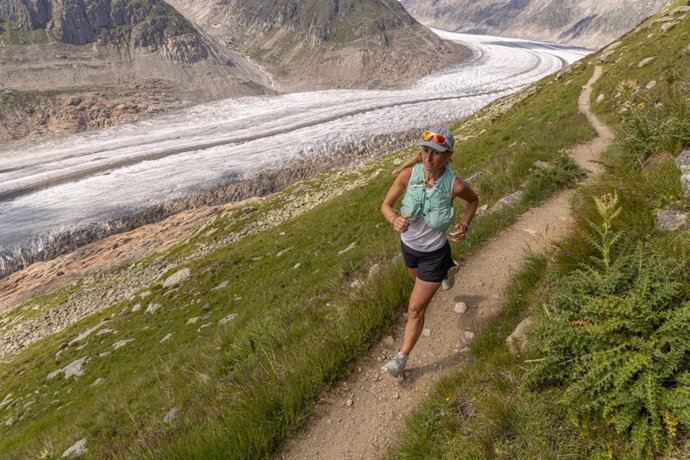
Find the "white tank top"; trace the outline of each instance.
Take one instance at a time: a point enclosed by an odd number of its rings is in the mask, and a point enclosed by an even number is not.
[[[419,252],[431,252],[444,246],[447,240],[446,232],[438,231],[427,225],[421,212],[415,221],[410,223],[406,232],[401,233],[401,241],[408,247]],[[430,191],[427,188],[427,193]]]

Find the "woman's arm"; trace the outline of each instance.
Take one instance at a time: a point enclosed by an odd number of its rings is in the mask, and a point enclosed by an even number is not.
[[[466,182],[456,178],[453,187],[452,199],[459,197],[467,202],[462,219],[459,223],[454,226],[455,231],[450,233],[449,234],[451,241],[458,242],[464,239],[470,224],[475,215],[479,205],[479,197]]]
[[[381,206],[381,211],[384,217],[392,224],[396,231],[403,232],[407,230],[408,224],[407,219],[410,215],[404,216],[398,216],[393,207],[397,201],[404,192],[411,176],[411,168],[408,167],[402,170],[396,177],[392,185],[386,195]]]

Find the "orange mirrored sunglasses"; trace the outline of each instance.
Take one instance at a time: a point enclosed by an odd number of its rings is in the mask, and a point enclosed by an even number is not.
[[[430,140],[439,145],[442,145],[447,146],[447,139],[443,136],[439,134],[427,131],[427,132],[422,133],[421,138],[424,141],[428,141]]]

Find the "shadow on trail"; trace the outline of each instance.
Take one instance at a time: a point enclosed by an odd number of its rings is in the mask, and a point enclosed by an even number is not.
[[[460,361],[464,355],[458,353],[454,353],[450,355],[442,357],[436,361],[430,362],[421,366],[408,368],[405,371],[404,378],[399,385],[406,390],[415,390],[414,385],[417,380],[425,374],[431,372],[436,373],[455,367]]]

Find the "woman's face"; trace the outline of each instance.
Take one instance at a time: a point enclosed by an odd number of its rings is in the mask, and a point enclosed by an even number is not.
[[[423,146],[421,149],[422,158],[422,162],[425,168],[431,172],[440,172],[444,168],[450,157],[450,152],[439,152],[427,146]]]

